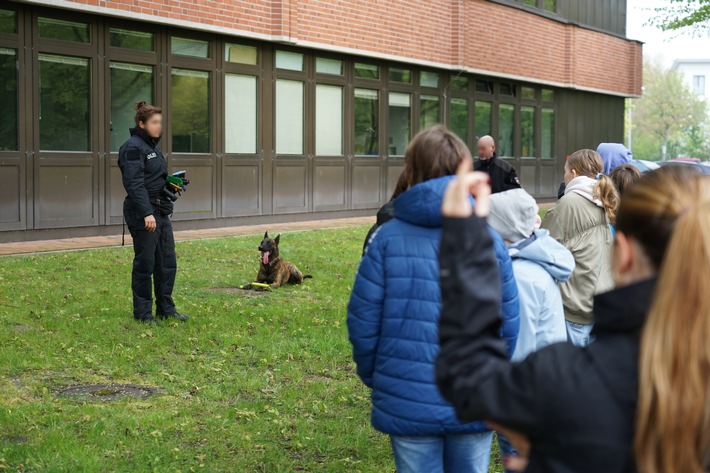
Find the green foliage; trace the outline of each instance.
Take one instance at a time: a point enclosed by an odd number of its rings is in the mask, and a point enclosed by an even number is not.
[[[710,26],[710,0],[668,0],[669,5],[663,7],[655,8],[656,16],[649,22],[653,25],[665,31],[687,31],[694,35],[698,35],[707,33]]]
[[[685,85],[680,74],[665,68],[658,61],[646,60],[644,64],[644,96],[626,105],[632,107],[633,115],[633,152],[636,159],[656,160],[663,159],[662,151],[664,144],[667,148],[666,160],[682,156],[698,157],[702,158],[710,156],[710,144],[707,139],[708,121],[707,104]]]
[[[148,327],[131,320],[130,272],[132,249],[124,248],[3,258],[0,265],[0,471],[110,472],[393,472],[394,468],[388,440],[369,426],[370,394],[355,375],[345,321],[346,307],[367,227],[282,234],[282,255],[315,277],[300,286],[285,287],[266,294],[223,289],[250,282],[258,270],[257,236],[177,243],[179,270],[176,291],[177,306],[193,317],[187,322]],[[105,402],[79,401],[55,395],[59,388],[80,384],[123,383],[157,386],[166,392],[161,396]],[[501,471],[498,463],[490,471]]]

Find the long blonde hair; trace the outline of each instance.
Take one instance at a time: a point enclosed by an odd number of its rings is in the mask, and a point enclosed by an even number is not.
[[[644,473],[705,473],[710,456],[710,365],[710,181],[687,166],[669,166],[643,177],[625,193],[619,211],[616,229],[637,241],[658,271],[659,276],[651,308],[643,330],[639,358],[639,388],[634,447],[638,470]]]
[[[619,202],[619,196],[613,181],[607,176],[603,174],[604,166],[602,157],[596,151],[589,149],[582,149],[573,153],[567,161],[567,166],[579,176],[584,176],[598,180],[594,192],[594,197],[599,199],[602,203],[605,211],[610,222],[615,223]]]

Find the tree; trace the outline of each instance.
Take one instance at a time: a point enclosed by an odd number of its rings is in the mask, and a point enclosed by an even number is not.
[[[655,8],[656,16],[651,19],[650,23],[665,31],[688,31],[692,34],[699,35],[710,31],[710,0],[667,0],[669,5],[663,7]]]
[[[681,156],[706,157],[710,155],[707,134],[708,112],[706,103],[687,87],[679,73],[665,68],[658,61],[646,60],[644,64],[644,95],[633,104],[633,153],[638,159],[665,160]]]

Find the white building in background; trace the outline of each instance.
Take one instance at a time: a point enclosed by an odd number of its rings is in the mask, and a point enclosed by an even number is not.
[[[680,73],[684,78],[685,83],[699,96],[704,98],[710,104],[710,59],[678,59],[673,64],[672,69]]]

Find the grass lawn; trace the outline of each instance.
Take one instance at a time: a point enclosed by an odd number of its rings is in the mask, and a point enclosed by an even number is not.
[[[179,310],[192,315],[190,322],[148,327],[134,322],[131,315],[130,270],[132,251],[131,247],[31,256],[0,258],[0,471],[47,472],[180,472],[199,471],[251,472],[395,472],[387,437],[374,431],[369,424],[370,394],[355,376],[345,321],[346,306],[367,228],[355,228],[283,234],[281,255],[315,277],[302,285],[259,294],[228,289],[252,280],[258,268],[258,236],[177,243],[179,271],[175,294]],[[93,399],[77,399],[58,395],[68,385],[122,383],[160,387],[162,394],[142,399],[128,398],[104,402],[113,391],[96,391]]]

